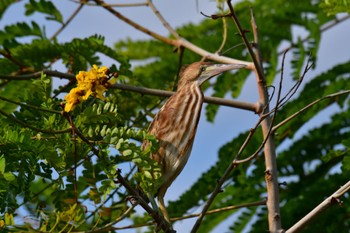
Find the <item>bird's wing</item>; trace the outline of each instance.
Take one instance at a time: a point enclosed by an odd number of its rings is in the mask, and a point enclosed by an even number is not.
[[[171,99],[169,99],[163,107],[159,111],[150,125],[148,132],[153,135],[158,139],[160,139],[160,140],[172,130],[176,121],[176,119],[178,116],[177,111],[173,106]]]

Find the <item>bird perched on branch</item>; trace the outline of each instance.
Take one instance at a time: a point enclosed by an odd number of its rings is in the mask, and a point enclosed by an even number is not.
[[[148,132],[156,137],[159,143],[159,148],[157,153],[151,154],[151,158],[157,161],[161,167],[161,184],[156,195],[158,196],[159,207],[166,221],[170,222],[168,214],[164,204],[164,196],[168,188],[183,169],[188,159],[191,152],[199,120],[204,97],[201,88],[202,84],[211,78],[229,70],[238,69],[244,67],[244,65],[234,64],[216,64],[205,62],[197,62],[183,68],[180,74],[177,91],[173,96],[171,96],[156,115],[149,127]],[[154,204],[154,194],[147,194],[153,206]],[[143,142],[143,148],[148,147],[148,142]]]

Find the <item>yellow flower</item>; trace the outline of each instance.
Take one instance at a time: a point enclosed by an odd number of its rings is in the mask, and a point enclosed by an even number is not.
[[[65,97],[65,100],[66,102],[64,111],[68,112],[74,109],[75,105],[76,105],[81,102],[82,96],[85,92],[84,90],[78,87],[75,87],[77,88],[73,88]]]
[[[88,99],[90,95],[104,100],[106,98],[102,95],[113,82],[108,81],[109,77],[109,71],[107,67],[103,66],[99,68],[97,65],[93,65],[89,72],[84,71],[80,71],[76,76],[77,82],[77,87],[72,89],[65,97],[66,104],[64,111],[68,112],[74,109],[77,104]]]

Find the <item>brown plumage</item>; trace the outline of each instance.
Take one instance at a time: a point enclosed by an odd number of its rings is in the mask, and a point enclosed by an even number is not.
[[[164,196],[168,188],[183,169],[190,155],[195,136],[203,102],[203,93],[200,86],[209,79],[225,71],[244,67],[244,65],[224,64],[215,64],[204,62],[196,62],[184,68],[180,74],[180,78],[177,91],[174,95],[170,97],[157,114],[149,127],[149,133],[155,136],[159,142],[159,149],[157,153],[151,155],[151,158],[155,160],[161,165],[162,171],[162,182],[157,194],[160,209],[166,220],[170,223],[169,217],[164,204]],[[152,199],[155,194],[149,194],[152,203]],[[143,142],[143,147],[147,146],[147,142]]]

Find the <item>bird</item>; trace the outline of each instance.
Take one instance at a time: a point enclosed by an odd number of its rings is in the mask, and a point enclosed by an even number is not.
[[[166,191],[183,169],[187,162],[191,152],[196,133],[204,98],[203,92],[201,88],[202,84],[211,78],[229,70],[239,69],[244,67],[244,65],[238,64],[216,64],[209,62],[195,62],[182,68],[179,75],[179,79],[176,92],[170,97],[155,116],[148,129],[148,133],[154,136],[158,141],[158,150],[150,155],[153,160],[157,161],[161,168],[161,181],[157,194],[149,193],[147,195],[153,207],[155,205],[154,197],[157,196],[159,208],[165,220],[171,225],[170,219],[164,203],[164,198]],[[150,145],[145,140],[141,146],[145,148]]]

